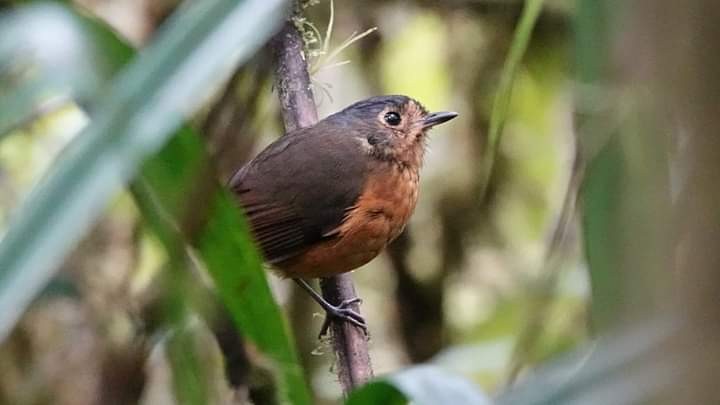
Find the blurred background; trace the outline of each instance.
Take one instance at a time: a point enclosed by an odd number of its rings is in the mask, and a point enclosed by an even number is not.
[[[696,83],[717,63],[719,53],[698,56],[715,29],[704,23],[702,0],[683,6],[671,2],[515,1],[303,1],[304,19],[295,20],[306,42],[313,88],[321,118],[355,101],[378,94],[407,94],[432,110],[455,110],[460,118],[433,131],[422,174],[420,200],[406,232],[376,260],[352,273],[370,331],[370,356],[377,376],[427,362],[471,380],[493,396],[534,374],[536,366],[591,347],[601,338],[633,326],[648,334],[647,318],[674,325],[678,318],[714,322],[717,309],[708,307],[701,293],[714,284],[713,257],[706,248],[712,247],[717,226],[714,141],[692,136],[715,126],[693,126],[718,111],[717,83]],[[256,387],[264,387],[264,358],[251,344],[240,357],[238,369],[229,361],[231,388],[224,374],[222,353],[212,333],[222,318],[201,263],[181,276],[172,267],[172,259],[127,190],[119,192],[0,345],[0,404],[174,403],[171,368],[164,352],[175,326],[167,306],[176,292],[190,303],[184,327],[192,329],[197,360],[212,378],[208,395],[217,403],[264,402]],[[111,73],[97,52],[123,52],[100,40],[88,46],[97,29],[82,36],[54,26],[52,13],[36,26],[23,24],[0,39],[0,54],[13,45],[5,38],[21,38],[27,46],[0,63],[0,97],[4,111],[0,125],[0,228],[4,234],[32,187],[52,170],[64,147],[90,122],[94,105],[83,102]],[[226,66],[226,73],[205,84],[187,123],[201,136],[221,183],[283,132],[274,83],[271,47],[265,45],[240,67]],[[286,314],[315,404],[336,403],[342,394],[333,371],[334,356],[329,342],[316,340],[322,320],[320,308],[290,282],[267,275],[274,295]],[[152,42],[173,13],[186,7],[173,0],[78,0],[64,3],[107,26],[138,50]],[[508,54],[518,43],[518,27],[530,2],[543,5],[526,31],[527,47],[518,64],[507,105],[496,98],[508,72]],[[80,90],[70,94],[63,85],[45,86],[23,117],[16,114],[27,100],[9,97],[19,83],[49,70]],[[1,1],[6,27],[28,16],[32,1]],[[713,403],[701,388],[672,396],[671,403]],[[583,403],[635,403],[601,395]],[[688,261],[698,276],[673,276]],[[489,133],[494,120],[503,121],[496,140]],[[666,375],[652,377],[662,386]]]

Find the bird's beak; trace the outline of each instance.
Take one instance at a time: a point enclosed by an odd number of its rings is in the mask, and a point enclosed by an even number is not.
[[[422,125],[424,129],[430,128],[436,125],[441,124],[450,120],[458,116],[458,113],[454,112],[436,112],[427,115],[422,121]]]

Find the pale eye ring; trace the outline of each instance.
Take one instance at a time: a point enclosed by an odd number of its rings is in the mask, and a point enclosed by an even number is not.
[[[396,126],[400,124],[401,123],[401,119],[400,115],[396,112],[388,112],[384,115],[384,119],[387,124],[392,126]]]

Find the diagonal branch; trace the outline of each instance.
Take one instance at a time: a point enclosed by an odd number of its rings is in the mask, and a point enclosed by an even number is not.
[[[278,91],[284,124],[287,132],[303,127],[317,123],[317,112],[313,97],[306,61],[303,55],[304,44],[301,35],[291,21],[288,21],[273,41],[276,65],[276,86]],[[333,346],[337,357],[337,369],[340,382],[346,395],[354,388],[368,381],[373,375],[368,350],[367,339],[363,331],[346,322],[333,322],[332,327]],[[356,293],[349,273],[320,280],[323,297],[330,303],[337,304],[355,297]],[[352,308],[359,313],[359,304],[353,304]]]

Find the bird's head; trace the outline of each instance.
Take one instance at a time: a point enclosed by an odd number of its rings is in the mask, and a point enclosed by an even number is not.
[[[455,118],[458,114],[454,112],[440,112],[430,113],[417,101],[409,97],[401,95],[387,95],[374,97],[354,103],[343,110],[327,118],[328,124],[342,126],[344,133],[349,134],[357,138],[374,157],[385,160],[392,160],[405,165],[419,166],[424,152],[427,131],[437,125]]]

